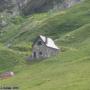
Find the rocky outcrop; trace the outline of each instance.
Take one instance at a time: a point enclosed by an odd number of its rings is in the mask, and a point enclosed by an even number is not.
[[[75,4],[80,2],[82,0],[37,0],[39,1],[35,0],[30,0],[22,9],[23,13],[26,15],[39,12],[43,12],[48,11],[53,9],[57,10],[55,9],[61,9],[68,8]]]
[[[53,9],[61,9],[70,7],[75,4],[81,1],[82,0],[0,0],[0,11],[2,12],[3,11],[7,11],[7,13],[11,13],[12,15],[16,15],[21,13],[25,15],[29,15],[30,14],[39,12],[43,12]]]

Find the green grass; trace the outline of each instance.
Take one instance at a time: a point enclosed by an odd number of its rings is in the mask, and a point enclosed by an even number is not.
[[[90,38],[90,24],[85,24],[87,25],[84,25],[81,27],[77,29],[66,34],[61,37],[62,38],[57,39],[57,43],[58,43],[64,46],[66,45],[71,47],[72,44],[72,47],[79,46],[81,46],[83,42]],[[86,42],[89,43],[89,42],[90,41]],[[78,43],[78,44],[77,45],[77,43]]]
[[[0,34],[0,42],[3,44],[0,44],[0,65],[4,63],[4,66],[0,66],[0,72],[10,70],[15,72],[15,76],[11,78],[3,80],[0,80],[0,84],[2,85],[11,86],[17,86],[22,90],[90,90],[90,84],[89,86],[90,80],[90,69],[89,71],[90,65],[90,1],[86,0],[86,1],[69,9],[67,9],[61,12],[45,13],[37,14],[33,15],[30,17],[26,18],[25,22],[19,23],[17,24],[13,23],[6,27],[1,30],[2,34]],[[26,60],[26,56],[31,53],[31,44],[34,39],[40,34],[41,34],[49,36],[53,38],[57,44],[62,50],[58,55],[47,59],[33,62],[27,62]],[[6,48],[7,44],[11,44],[10,48]],[[12,64],[16,61],[18,62],[13,67]]]
[[[0,49],[0,71],[1,73],[4,69],[4,71],[11,70],[17,65],[21,62],[23,62],[20,60],[22,60],[21,56],[23,56],[19,54],[19,53],[5,47],[1,46]]]

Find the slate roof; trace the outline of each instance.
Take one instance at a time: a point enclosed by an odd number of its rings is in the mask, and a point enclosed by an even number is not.
[[[40,37],[43,41],[44,43],[45,41],[46,46],[51,48],[58,49],[59,49],[55,44],[53,40],[50,38],[40,35]]]

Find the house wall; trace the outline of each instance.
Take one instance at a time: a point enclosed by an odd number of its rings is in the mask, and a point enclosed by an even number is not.
[[[40,58],[44,58],[52,56],[57,54],[59,50],[58,50],[51,48],[47,47],[43,41],[39,38],[36,42],[33,47],[32,53],[32,57],[37,59]],[[42,45],[38,45],[38,42],[41,41]]]

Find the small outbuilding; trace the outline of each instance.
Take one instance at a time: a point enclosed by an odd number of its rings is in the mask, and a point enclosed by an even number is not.
[[[40,35],[38,38],[37,36],[37,38],[33,44],[32,49],[32,54],[31,59],[38,59],[43,58],[47,58],[51,56],[57,55],[59,53],[60,49],[59,50],[58,46],[55,45],[54,41],[50,38]]]

